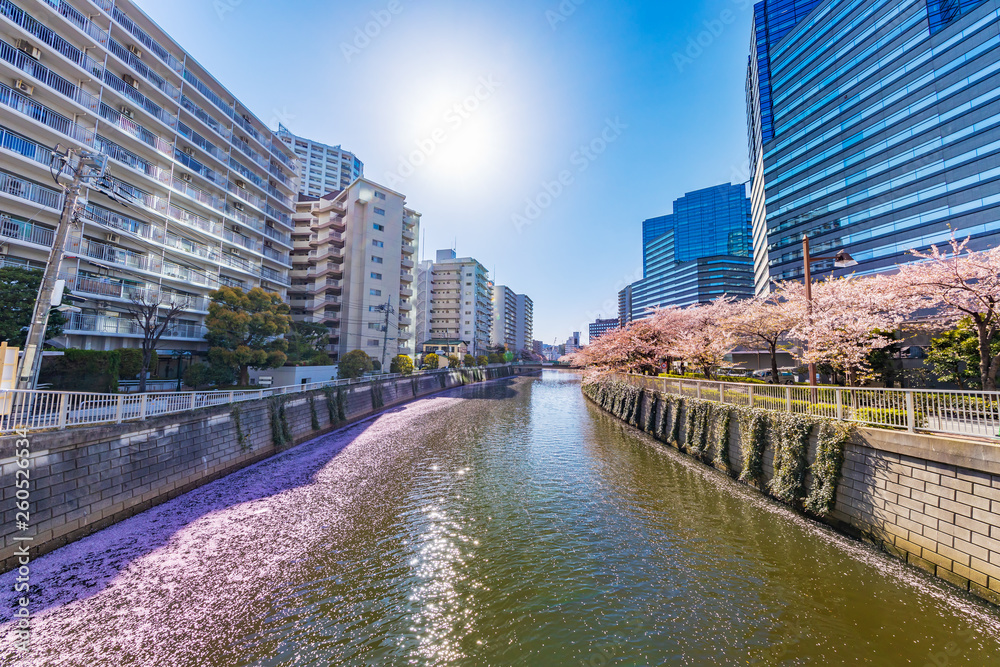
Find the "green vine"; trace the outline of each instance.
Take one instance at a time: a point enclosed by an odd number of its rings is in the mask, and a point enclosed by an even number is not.
[[[419,380],[415,377],[411,379],[411,388],[413,397],[417,397],[419,390]]]
[[[744,459],[742,472],[739,477],[740,481],[756,485],[763,489],[763,464],[766,441],[765,427],[767,414],[763,408],[743,408],[739,411],[739,426]]]
[[[716,411],[716,421],[715,426],[717,438],[716,443],[716,451],[713,463],[715,467],[720,468],[729,473],[731,469],[729,452],[730,442],[730,433],[731,411],[728,409],[720,406]]]
[[[447,386],[447,373],[438,373],[438,379],[441,389],[445,389]]]
[[[282,396],[275,396],[270,398],[268,403],[273,445],[276,449],[280,448],[289,443],[293,440],[292,434],[288,424],[285,407],[286,397]]]
[[[310,410],[311,422],[311,426],[314,431],[320,430],[320,424],[315,404],[315,400],[314,395],[309,395],[308,400]]]
[[[244,432],[242,428],[241,419],[242,412],[239,405],[234,405],[231,411],[231,417],[235,425],[237,437],[237,441],[243,451],[247,451],[250,449],[249,442],[249,434]]]
[[[650,399],[649,407],[646,413],[643,430],[648,433],[654,433],[657,408],[659,404],[659,397],[657,393],[653,393]]]
[[[825,516],[834,509],[836,501],[836,490],[841,478],[845,445],[850,434],[850,427],[831,421],[823,421],[819,429],[816,459],[811,467],[813,478],[812,488],[804,503],[804,507],[807,511],[819,516]]]
[[[783,413],[768,414],[775,448],[774,467],[774,475],[768,484],[768,489],[773,496],[783,501],[797,506],[804,497],[805,478],[808,466],[807,458],[809,435],[815,422],[802,415]]]

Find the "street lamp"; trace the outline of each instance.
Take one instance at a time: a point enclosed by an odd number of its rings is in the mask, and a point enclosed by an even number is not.
[[[808,303],[811,316],[811,303],[812,299],[811,288],[811,263],[818,261],[826,261],[833,260],[835,268],[849,268],[859,264],[849,253],[842,249],[833,257],[810,257],[809,240],[809,236],[803,233],[803,254],[804,270],[805,292]],[[814,362],[808,365],[809,373],[809,381],[811,386],[817,386],[817,381],[816,366]]]

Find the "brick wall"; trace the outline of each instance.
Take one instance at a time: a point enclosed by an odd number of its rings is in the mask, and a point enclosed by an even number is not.
[[[30,449],[30,532],[17,531],[15,470],[19,469],[15,457],[18,437],[0,437],[0,560],[3,572],[15,566],[16,535],[35,535],[30,547],[33,557],[45,553],[291,446],[382,410],[374,407],[370,384],[346,387],[346,423],[331,423],[325,394],[321,391],[291,395],[284,399],[285,418],[292,441],[278,448],[273,440],[270,399],[216,407],[135,422],[28,434]],[[456,386],[477,381],[476,373],[456,370],[445,374],[390,380],[382,383],[383,408]],[[499,367],[485,369],[485,380],[534,371],[529,368]],[[311,396],[320,428],[312,429]]]
[[[888,553],[995,604],[1000,604],[1000,446],[986,441],[961,440],[953,437],[856,427],[845,449],[845,461],[833,511],[821,520],[839,530],[879,546]],[[744,454],[736,415],[730,421],[729,453],[732,472],[742,470]],[[774,446],[767,445],[763,465],[765,483],[774,477]],[[644,393],[638,424],[643,425],[653,403],[651,393]],[[811,434],[807,455],[810,465],[816,459],[816,433]],[[715,438],[709,439],[713,443],[705,459],[712,460],[715,454]],[[659,419],[667,402],[659,401],[655,419]],[[806,475],[806,491],[813,485],[812,475]]]

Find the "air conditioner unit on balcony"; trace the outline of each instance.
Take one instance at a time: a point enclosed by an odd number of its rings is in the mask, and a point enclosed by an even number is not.
[[[238,202],[234,202],[233,205],[235,209],[239,211],[243,211],[244,207],[242,203]]]
[[[122,78],[124,82],[130,86],[135,89],[139,89],[139,83],[137,79],[129,74],[124,74]]]
[[[120,109],[122,115],[130,119],[134,119],[134,110],[127,106],[122,106]]]
[[[116,244],[120,242],[120,235],[112,233],[108,233],[105,238],[108,243]]]
[[[246,182],[242,180],[237,179],[235,182],[236,186],[241,189],[246,189]]]
[[[18,50],[26,54],[34,60],[40,60],[42,56],[42,53],[40,49],[36,47],[26,40],[16,40],[15,46]]]
[[[231,254],[237,256],[241,255],[240,254],[240,253],[237,249],[233,248],[232,250],[231,248]]]
[[[193,148],[185,146],[182,150],[185,154],[189,156],[193,156],[195,152]]]
[[[181,179],[186,182],[190,182],[192,181],[192,177],[191,175],[186,173],[182,173],[180,176]]]
[[[249,144],[249,140],[247,136],[243,135],[239,136],[240,140],[247,144]]]
[[[31,85],[20,79],[16,79],[14,83],[14,87],[19,91],[29,96],[32,96],[34,92],[34,86]]]
[[[128,45],[127,48],[129,52],[133,55],[138,58],[142,58],[142,52],[137,46],[133,45]]]

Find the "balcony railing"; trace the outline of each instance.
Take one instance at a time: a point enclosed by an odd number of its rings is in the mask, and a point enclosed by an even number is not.
[[[131,136],[145,143],[159,152],[169,157],[174,157],[173,145],[150,131],[118,110],[113,108],[106,104],[102,103],[99,112],[101,117]]]
[[[175,101],[179,100],[180,90],[151,69],[136,56],[123,46],[111,38],[108,45],[108,50],[117,58],[127,64],[130,68],[163,93]]]
[[[178,73],[183,72],[183,63],[140,28],[119,8],[113,4],[113,0],[91,0],[97,5],[110,14],[115,21],[121,25],[140,43],[159,58],[172,69]]]
[[[220,212],[225,212],[226,208],[223,200],[215,195],[193,185],[184,179],[174,176],[171,180],[171,185],[173,189]]]
[[[48,167],[52,164],[52,148],[37,143],[18,134],[12,132],[6,128],[0,125],[0,147],[9,150]]]
[[[82,294],[94,295],[106,298],[129,301],[136,295],[143,297],[149,302],[154,302],[184,304],[186,310],[204,312],[208,310],[209,298],[201,296],[186,295],[156,287],[141,287],[136,285],[119,282],[109,279],[86,276],[80,276],[75,281],[73,291]]]
[[[107,32],[98,27],[87,17],[72,6],[60,0],[43,0],[49,5],[58,13],[68,21],[74,25],[101,45],[106,46],[110,38]]]
[[[227,141],[231,140],[232,134],[231,130],[225,126],[216,119],[203,110],[199,105],[186,96],[181,96],[181,107],[189,112],[209,128],[215,132]]]
[[[63,56],[95,77],[100,78],[103,71],[103,65],[95,61],[79,49],[20,8],[9,0],[0,0],[0,14],[6,17],[11,21]]]
[[[228,164],[228,154],[216,146],[201,135],[182,122],[178,122],[177,132],[185,137],[193,144],[216,159],[223,164]]]
[[[268,237],[289,246],[291,245],[291,234],[287,232],[283,232],[273,227],[265,226],[263,232]]]
[[[164,236],[163,228],[155,226],[143,221],[139,221],[89,203],[84,210],[84,217],[89,220],[95,222],[111,229],[127,232],[162,244]]]
[[[0,83],[0,104],[9,107],[38,122],[87,146],[93,146],[95,134],[93,130],[86,129],[64,116],[48,108],[29,99],[17,92],[7,85]]]
[[[103,80],[105,84],[167,126],[172,129],[177,129],[178,120],[175,115],[167,111],[144,95],[135,87],[117,76],[109,70],[105,70]]]
[[[81,244],[81,254],[97,261],[155,273],[159,273],[161,266],[160,259],[155,256],[146,255],[112,245],[96,242],[90,239],[84,239]]]
[[[96,111],[99,103],[98,98],[83,90],[71,82],[58,75],[6,42],[0,40],[0,58],[26,74],[38,80],[67,98],[87,108],[92,111]]]
[[[17,240],[42,246],[51,247],[54,239],[54,230],[47,227],[40,226],[36,224],[0,215],[0,237]]]
[[[171,179],[170,171],[165,170],[98,134],[96,142],[96,146],[102,153],[119,162],[164,184],[168,184]]]
[[[232,106],[227,103],[192,73],[185,68],[182,74],[183,78],[189,83],[193,85],[202,95],[232,119],[235,115]]]
[[[140,326],[133,319],[126,317],[111,317],[96,315],[73,313],[68,322],[63,328],[65,333],[98,333],[103,334],[141,337],[143,332]],[[207,329],[202,325],[178,323],[172,323],[162,338],[169,339],[198,340],[204,339]]]
[[[0,172],[0,192],[57,210],[61,209],[62,203],[62,193],[4,172]]]

